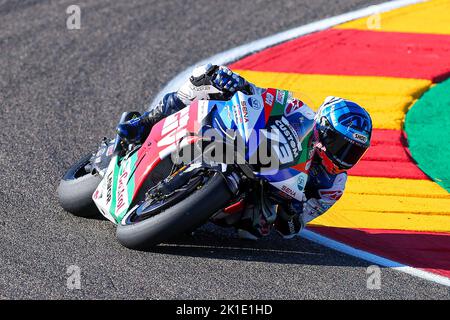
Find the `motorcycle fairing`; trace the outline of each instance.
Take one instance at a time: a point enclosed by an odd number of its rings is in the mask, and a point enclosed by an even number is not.
[[[92,197],[100,212],[109,220],[116,223],[122,219],[127,212],[135,191],[134,180],[133,175],[136,168],[136,163],[138,159],[138,154],[136,152],[122,159],[117,155],[113,156],[107,169],[104,177],[95,191]]]
[[[259,172],[259,177],[267,180],[276,188],[290,196],[301,201],[304,187],[307,179],[310,161],[308,143],[310,135],[307,124],[299,117],[289,117],[285,112],[285,105],[290,96],[288,91],[272,89],[267,89],[262,94],[248,95],[238,91],[229,101],[207,100],[195,101],[185,108],[167,117],[154,125],[145,142],[135,151],[123,157],[117,155],[113,156],[102,180],[93,195],[93,199],[102,214],[113,223],[121,223],[135,203],[140,189],[149,178],[149,174],[160,164],[161,160],[166,158],[179,148],[195,142],[201,138],[197,134],[202,130],[203,121],[208,115],[212,115],[212,125],[218,128],[236,130],[245,141],[246,151],[246,157],[249,158],[257,149],[258,143],[254,144],[252,132],[266,129],[276,121],[280,121],[288,127],[289,132],[296,135],[297,145],[300,154],[288,167],[277,172]],[[298,132],[294,132],[296,126],[303,129]],[[296,119],[304,122],[295,123]]]

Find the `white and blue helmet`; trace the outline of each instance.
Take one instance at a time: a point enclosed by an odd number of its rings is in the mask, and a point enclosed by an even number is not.
[[[324,166],[329,173],[337,173],[345,171],[351,168],[358,162],[368,149],[370,145],[372,130],[372,121],[368,112],[355,102],[336,97],[327,97],[315,116],[315,123],[314,130],[316,138],[319,142],[317,150]]]

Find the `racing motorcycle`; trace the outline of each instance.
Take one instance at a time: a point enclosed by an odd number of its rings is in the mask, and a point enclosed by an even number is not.
[[[284,106],[291,94],[286,90],[268,89],[254,94],[250,91],[238,91],[225,101],[219,100],[198,100],[155,124],[145,141],[139,144],[128,144],[117,135],[114,139],[104,138],[96,152],[87,155],[67,170],[60,182],[58,193],[60,204],[66,210],[78,216],[91,217],[99,213],[116,225],[116,237],[121,244],[131,249],[144,249],[161,243],[181,234],[192,231],[209,220],[221,226],[234,226],[244,219],[245,206],[253,206],[258,215],[249,217],[255,227],[263,220],[266,226],[272,224],[276,216],[276,208],[272,204],[284,205],[295,199],[302,202],[310,163],[309,151],[310,127],[306,124],[314,117],[289,117],[296,110],[286,110]],[[124,112],[119,124],[140,115],[136,112]],[[266,159],[261,160],[260,154],[267,154]]]

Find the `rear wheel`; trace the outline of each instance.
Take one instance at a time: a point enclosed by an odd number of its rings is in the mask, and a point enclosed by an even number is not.
[[[101,177],[96,174],[92,174],[88,169],[92,155],[90,154],[84,157],[70,168],[67,171],[61,180],[57,191],[60,204],[65,210],[77,216],[86,217],[90,217],[101,216],[93,201],[92,196],[95,190],[101,181]]]
[[[170,198],[165,202],[161,201],[154,204],[150,211],[146,209],[146,218],[143,220],[132,213],[126,220],[126,224],[118,224],[116,231],[116,236],[119,242],[126,247],[133,249],[143,249],[151,247],[168,240],[175,236],[194,229],[205,222],[215,213],[227,205],[233,196],[229,189],[224,177],[216,172],[209,175],[201,176],[204,180],[200,182],[198,176],[191,179],[182,189],[186,195],[182,200]],[[167,208],[167,201],[179,201]],[[136,211],[140,210],[139,206]]]

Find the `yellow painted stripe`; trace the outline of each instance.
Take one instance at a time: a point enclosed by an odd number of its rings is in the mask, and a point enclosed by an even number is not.
[[[450,0],[434,0],[405,7],[390,11],[385,13],[379,14],[345,23],[336,27],[342,29],[355,29],[377,31],[420,33],[443,34],[450,34]]]
[[[360,228],[438,232],[450,232],[450,194],[433,182],[425,180],[395,179],[383,178],[349,177],[344,195],[327,213],[313,221],[311,225],[329,226],[347,228]]]
[[[356,211],[334,212],[332,215],[331,210],[326,216],[318,218],[309,224],[312,226],[325,226],[341,228],[362,229],[400,230],[405,231],[434,232],[443,232],[450,233],[450,216],[415,214],[389,214],[380,211],[362,215],[360,211]]]
[[[450,199],[440,198],[408,197],[403,196],[377,195],[372,195],[366,194],[364,195],[350,196],[350,195],[342,199],[337,206],[336,210],[347,211],[379,212],[392,213],[400,213],[404,214],[413,213],[418,213],[444,215],[448,215],[450,218],[450,213],[448,209],[450,205]]]
[[[442,198],[450,200],[450,194],[444,189],[432,181],[428,180],[423,180],[392,178],[363,177],[349,176],[347,182],[346,189],[346,193],[350,194],[359,195],[369,194],[376,195],[390,195],[410,197],[425,197]],[[449,204],[448,210],[450,213],[450,202]]]
[[[288,73],[265,72],[242,70],[234,70],[251,82],[261,87],[267,87],[278,88],[293,91],[296,97],[300,98],[312,108],[316,110],[327,96],[333,95],[349,99],[358,103],[365,107],[371,115],[375,128],[400,130],[402,126],[404,115],[413,102],[425,91],[431,86],[431,80],[380,77],[356,76],[315,75]]]

